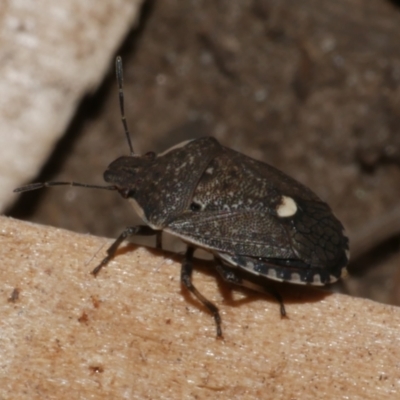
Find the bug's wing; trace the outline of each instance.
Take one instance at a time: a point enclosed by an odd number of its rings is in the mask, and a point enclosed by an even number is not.
[[[325,203],[310,204],[302,204],[305,214],[296,216],[300,221],[287,220],[283,221],[266,213],[255,211],[237,212],[213,212],[193,213],[187,212],[171,223],[166,230],[188,242],[208,249],[230,264],[238,266],[254,274],[265,276],[275,280],[321,285],[333,282],[340,278],[343,274],[348,261],[345,249],[341,248],[343,238],[341,231],[337,232],[336,220],[332,219],[330,214],[324,219]]]
[[[261,257],[286,258],[296,258],[295,253],[291,249],[290,240],[284,228],[265,213],[258,211],[207,211],[196,213],[187,211],[170,223],[166,230],[185,240],[213,250],[218,250],[223,252]]]
[[[187,211],[168,225],[167,230],[187,241],[195,243],[208,248],[232,254],[271,259],[283,259],[300,260],[307,264],[315,266],[327,266],[331,263],[335,263],[342,236],[341,231],[337,232],[337,220],[332,219],[330,212],[325,219],[326,210],[324,203],[303,203],[295,218],[285,219],[272,215],[266,211],[251,210],[245,211],[207,211],[196,213]]]
[[[230,261],[244,267],[239,259],[235,261],[232,257],[241,256],[276,265],[284,264],[287,271],[292,267],[296,269],[321,269],[338,276],[347,262],[348,240],[343,234],[343,226],[333,215],[328,205],[320,200],[313,192],[275,168],[247,157],[230,149],[224,149],[210,162],[201,177],[193,194],[191,207],[176,218],[169,222],[167,230],[185,240],[218,252],[221,257],[226,259],[231,257]]]

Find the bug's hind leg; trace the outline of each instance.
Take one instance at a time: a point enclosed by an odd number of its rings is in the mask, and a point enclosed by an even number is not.
[[[216,269],[221,276],[226,282],[241,286],[255,290],[259,292],[266,293],[270,295],[276,299],[280,306],[280,313],[282,317],[286,317],[286,312],[282,297],[278,292],[268,286],[264,285],[257,284],[249,280],[243,279],[240,275],[235,267],[229,267],[223,264],[219,259],[214,259],[217,263]]]
[[[210,311],[214,318],[216,326],[217,333],[217,337],[222,337],[221,320],[218,308],[201,294],[192,283],[193,260],[194,248],[192,247],[188,247],[182,264],[181,271],[181,282],[201,303]]]

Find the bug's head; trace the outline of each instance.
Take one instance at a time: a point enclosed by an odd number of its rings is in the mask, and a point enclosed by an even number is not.
[[[62,186],[74,186],[99,189],[112,190],[116,190],[125,198],[132,196],[139,181],[140,172],[147,168],[156,157],[156,153],[150,152],[142,156],[134,153],[126,121],[124,109],[123,81],[122,70],[122,61],[119,55],[116,59],[116,72],[119,91],[119,97],[121,117],[127,141],[131,155],[128,157],[120,157],[109,165],[104,175],[104,180],[113,184],[110,186],[106,186],[89,184],[69,181],[65,182],[54,181],[34,183],[28,184],[17,188],[13,191],[17,193],[40,189],[45,187]]]
[[[149,152],[141,156],[137,155],[120,157],[111,163],[107,168],[103,175],[105,181],[116,187],[116,189],[124,198],[133,197],[143,178],[144,173],[149,170],[156,156],[155,152]]]

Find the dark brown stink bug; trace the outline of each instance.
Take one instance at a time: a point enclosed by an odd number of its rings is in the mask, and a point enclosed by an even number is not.
[[[188,245],[181,271],[181,280],[184,286],[198,298],[214,316],[218,336],[222,336],[221,319],[217,307],[203,296],[191,282],[194,248],[205,249],[214,255],[217,270],[226,281],[270,293],[279,301],[282,316],[286,315],[281,296],[267,286],[265,278],[299,284],[322,285],[334,282],[342,276],[348,261],[348,239],[344,234],[342,224],[336,219],[328,205],[317,197],[312,191],[273,167],[225,147],[212,137],[205,137],[181,143],[158,155],[152,152],[141,156],[134,154],[125,118],[122,85],[122,60],[117,56],[116,65],[122,120],[132,155],[120,157],[110,164],[104,174],[104,179],[112,186],[97,186],[71,182],[51,182],[31,184],[18,188],[15,192],[23,192],[48,186],[69,185],[116,190],[126,199],[130,200],[134,208],[146,225],[130,227],[123,231],[107,251],[107,256],[93,271],[94,276],[113,258],[119,246],[127,237],[135,235],[157,235],[157,244],[161,247],[161,232],[165,231],[183,240]]]

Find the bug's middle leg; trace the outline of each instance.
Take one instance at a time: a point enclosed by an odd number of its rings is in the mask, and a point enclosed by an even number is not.
[[[217,333],[217,337],[222,337],[221,320],[218,308],[201,294],[192,283],[193,261],[194,248],[189,246],[187,249],[182,265],[181,270],[181,282],[201,303],[210,311],[214,318],[216,326]]]
[[[259,292],[266,293],[272,296],[276,299],[280,306],[280,313],[282,317],[286,317],[286,312],[282,297],[279,293],[271,288],[264,285],[260,285],[248,280],[242,278],[235,267],[229,267],[223,264],[219,259],[215,259],[217,265],[216,269],[221,276],[226,282],[241,286],[255,290]]]

